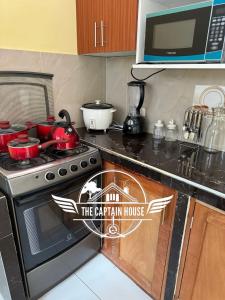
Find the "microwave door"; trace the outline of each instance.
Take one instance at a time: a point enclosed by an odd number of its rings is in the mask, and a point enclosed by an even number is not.
[[[201,8],[182,11],[174,13],[165,13],[162,15],[155,15],[151,16],[146,19],[146,33],[145,42],[144,61],[156,63],[165,62],[191,62],[193,61],[198,62],[205,61],[205,55],[207,43],[209,25],[210,21],[212,6],[209,6]]]

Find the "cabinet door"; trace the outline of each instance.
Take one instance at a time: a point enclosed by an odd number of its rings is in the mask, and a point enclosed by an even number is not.
[[[96,53],[102,51],[102,47],[100,44],[101,35],[100,28],[100,22],[103,18],[103,6],[104,0],[76,0],[77,20],[77,34],[78,52],[79,54]]]
[[[174,216],[176,197],[175,197],[171,204],[167,207],[165,212],[151,215],[152,221],[145,221],[131,234],[124,238],[112,240],[106,239],[103,245],[103,253],[108,257],[122,270],[136,282],[146,291],[157,299],[163,298],[163,288],[166,277],[167,263],[169,252],[169,246],[171,235],[172,220]],[[168,196],[176,192],[158,183],[136,174],[132,173],[142,186],[144,188],[148,201]],[[122,175],[118,174],[116,180],[120,183],[120,187],[124,185],[124,188],[127,184],[127,178]],[[130,192],[138,198],[140,192],[135,185],[130,184],[129,187]],[[110,163],[104,163],[105,169],[122,169]],[[106,175],[104,179],[104,184],[108,186],[112,181],[111,175]],[[125,227],[129,225],[127,222],[121,222],[121,226]]]
[[[135,51],[136,47],[137,20],[138,12],[138,0],[104,0],[104,16],[101,25],[101,44],[104,48],[104,52],[112,52],[131,51]]]
[[[190,236],[184,268],[180,291],[178,295],[179,300],[225,300],[225,286],[224,282],[225,276],[225,214],[221,212],[214,210],[199,203],[197,203],[195,209],[193,223]]]

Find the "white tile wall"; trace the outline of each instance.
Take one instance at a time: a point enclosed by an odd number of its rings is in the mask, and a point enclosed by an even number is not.
[[[176,120],[180,129],[182,125],[184,112],[187,108],[192,105],[195,85],[224,85],[225,79],[225,70],[167,70],[147,80],[146,93],[144,107],[146,107],[147,116],[146,119],[147,131],[151,132],[153,124],[157,119],[162,119],[167,122],[172,118]],[[134,57],[122,57],[118,58],[108,58],[106,67],[107,71],[106,76],[106,100],[116,106],[117,110],[115,116],[115,120],[122,123],[127,113],[127,82],[133,80],[130,74],[131,66],[136,61]],[[134,69],[134,74],[139,77],[144,77],[158,70],[153,69],[145,70]]]
[[[77,127],[83,125],[82,115],[80,109],[81,104],[94,99],[105,99],[105,80],[106,76],[105,59],[103,58],[92,57],[71,55],[43,53],[27,51],[8,50],[0,49],[0,71],[26,71],[52,73],[54,74],[53,85],[54,89],[55,109],[56,115],[60,109],[64,108],[70,111],[72,120],[76,122]]]
[[[127,83],[132,79],[130,75],[131,66],[135,61],[135,57],[118,57],[110,58],[81,56],[44,53],[0,49],[0,70],[32,71],[37,72],[45,72],[54,74],[54,79],[53,83],[54,87],[55,111],[57,113],[61,108],[65,108],[69,110],[73,119],[77,124],[78,127],[83,125],[82,115],[80,111],[80,106],[84,103],[97,98],[104,99],[116,106],[117,110],[115,114],[115,119],[122,123],[127,113]],[[172,118],[176,120],[180,129],[183,121],[183,115],[186,108],[192,105],[193,96],[195,85],[224,85],[225,79],[225,70],[168,70],[147,80],[146,95],[144,105],[147,114],[146,121],[146,129],[151,133],[153,124],[156,120],[160,118],[167,122]],[[135,70],[134,73],[140,77],[144,77],[158,70]]]

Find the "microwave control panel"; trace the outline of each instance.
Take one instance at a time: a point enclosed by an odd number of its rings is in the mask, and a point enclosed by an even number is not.
[[[208,41],[207,52],[220,51],[222,50],[224,45],[225,29],[225,6],[224,4],[222,5],[218,5],[213,7],[211,22],[209,30]]]

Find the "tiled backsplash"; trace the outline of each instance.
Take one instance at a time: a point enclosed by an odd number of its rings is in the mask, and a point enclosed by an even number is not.
[[[80,108],[83,103],[97,99],[102,99],[114,105],[117,109],[115,116],[115,120],[122,123],[127,115],[127,82],[133,80],[130,74],[131,66],[135,61],[135,57],[120,57],[108,58],[70,55],[10,50],[0,50],[0,70],[28,71],[50,73],[54,74],[53,85],[55,112],[56,113],[63,108],[68,109],[77,127],[83,126],[82,114]],[[175,119],[181,130],[183,121],[183,117],[185,109],[192,105],[194,91],[195,85],[225,85],[225,70],[167,70],[153,77],[147,81],[145,101],[144,106],[146,109],[146,128],[148,132],[152,132],[152,126],[157,119],[161,119],[167,122],[171,119]],[[150,69],[148,70],[134,70],[136,77],[145,77],[157,70]]]
[[[83,125],[82,116],[80,109],[81,105],[86,102],[95,99],[105,99],[105,77],[106,79],[105,70],[105,59],[101,58],[93,57],[69,55],[47,53],[43,53],[27,51],[5,50],[1,49],[0,52],[0,71],[25,71],[51,73],[54,74],[53,83],[55,114],[57,114],[60,109],[65,108],[70,112],[72,120],[76,121],[76,126],[78,127]]]
[[[146,108],[146,123],[147,131],[151,133],[155,120],[161,119],[167,122],[171,119],[175,119],[181,130],[184,113],[187,108],[192,105],[195,85],[225,85],[225,70],[167,70],[147,80],[145,101],[143,106]],[[108,102],[113,104],[117,109],[115,116],[115,120],[122,123],[127,113],[127,82],[133,80],[130,74],[131,66],[135,61],[135,57],[121,57],[119,58],[107,58],[107,64],[106,87],[106,98]],[[152,70],[154,69],[145,70],[134,69],[134,74],[138,77],[142,78],[158,70]]]

